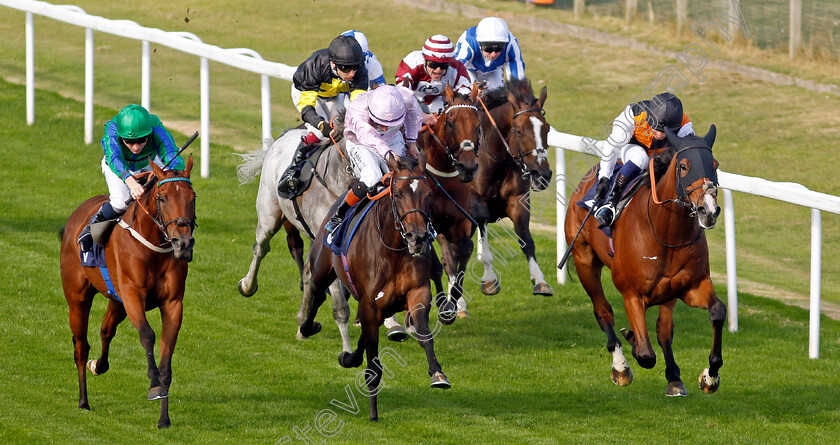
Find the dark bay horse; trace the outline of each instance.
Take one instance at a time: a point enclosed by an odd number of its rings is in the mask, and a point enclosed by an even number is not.
[[[104,249],[108,273],[117,297],[111,295],[99,267],[82,267],[77,238],[92,216],[109,197],[102,194],[83,202],[71,215],[62,233],[60,265],[63,288],[69,308],[70,327],[73,334],[74,354],[79,383],[79,408],[89,409],[86,380],[86,367],[96,376],[109,370],[108,356],[110,343],[115,335],[118,324],[127,317],[138,332],[148,363],[148,376],[151,381],[148,400],[162,399],[158,428],[169,428],[168,393],[172,378],[171,361],[182,319],[182,305],[189,262],[192,258],[195,222],[195,195],[189,177],[193,162],[191,155],[183,172],[172,170],[164,171],[153,162],[152,186],[140,199],[129,206],[119,227],[115,228]],[[102,349],[99,358],[88,362],[90,346],[87,339],[89,316],[95,293],[107,294],[109,302],[100,330]],[[145,312],[159,307],[162,322],[159,367],[154,358],[155,334],[147,320]]]
[[[471,213],[479,224],[480,233],[478,251],[478,258],[484,267],[481,290],[486,294],[498,293],[501,287],[493,267],[493,256],[489,247],[487,224],[508,216],[513,223],[518,242],[528,262],[534,295],[552,295],[551,288],[546,282],[535,257],[535,245],[530,233],[529,225],[531,212],[530,192],[544,190],[553,179],[550,165],[548,161],[547,140],[549,125],[545,119],[543,107],[547,96],[546,87],[542,88],[539,98],[535,98],[529,80],[513,78],[504,87],[488,92],[484,100],[485,110],[481,113],[485,142],[479,155],[479,168],[472,185],[474,192]]]
[[[427,178],[432,191],[432,222],[438,235],[437,240],[441,246],[442,262],[449,279],[448,293],[443,292],[440,276],[432,274],[438,290],[438,305],[447,293],[450,304],[462,297],[462,284],[467,264],[473,250],[472,234],[475,229],[468,214],[472,197],[470,183],[478,166],[477,160],[478,144],[480,140],[481,123],[476,101],[478,86],[474,85],[469,96],[454,93],[447,84],[446,89],[447,105],[441,117],[430,131],[421,132],[417,141],[418,147],[425,153]]]
[[[720,385],[719,370],[723,363],[721,352],[722,331],[727,307],[717,298],[710,278],[708,248],[704,230],[714,227],[719,210],[716,200],[718,164],[711,151],[716,132],[713,125],[705,137],[690,136],[680,139],[668,130],[666,134],[674,149],[652,161],[657,178],[653,189],[647,179],[624,209],[612,228],[614,250],[594,218],[588,218],[572,248],[575,267],[581,283],[592,301],[596,320],[607,336],[607,349],[613,355],[612,380],[621,387],[632,383],[632,373],[622,351],[621,344],[614,331],[614,314],[601,285],[602,266],[610,268],[614,285],[622,296],[631,329],[621,331],[632,347],[632,353],[641,367],[649,369],[655,365],[656,357],[651,345],[645,318],[647,308],[659,304],[659,314],[656,327],[657,339],[666,361],[667,396],[687,395],[672,350],[673,325],[672,312],[678,299],[690,306],[707,309],[714,332],[708,366],[699,377],[699,386],[706,393],[714,393]],[[570,204],[565,223],[566,240],[570,243],[586,217],[587,210],[575,204]],[[579,202],[597,177],[593,167],[572,196],[569,203]]]
[[[430,224],[431,190],[426,181],[422,158],[419,164],[408,156],[399,161],[390,155],[387,164],[392,173],[389,194],[376,201],[366,217],[356,230],[356,235],[346,254],[346,262],[322,243],[326,235],[322,225],[310,250],[311,279],[304,282],[304,299],[312,299],[313,303],[299,329],[306,336],[316,334],[321,326],[314,320],[319,306],[324,302],[326,288],[338,277],[347,288],[351,289],[358,302],[358,312],[362,330],[357,349],[350,353],[342,352],[338,360],[343,367],[359,367],[365,354],[367,358],[366,380],[370,398],[370,420],[378,421],[377,394],[382,376],[382,368],[378,358],[379,327],[385,319],[406,310],[410,329],[426,352],[432,387],[447,388],[451,387],[435,356],[432,333],[428,326],[429,311],[432,303],[430,284],[432,260]]]

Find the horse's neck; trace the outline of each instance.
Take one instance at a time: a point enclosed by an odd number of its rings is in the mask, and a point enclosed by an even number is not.
[[[342,149],[339,145],[335,144],[328,148],[327,156],[321,156],[316,169],[319,173],[322,172],[331,192],[337,195],[345,192],[354,177],[350,171],[350,165],[349,161],[346,157],[346,149]]]
[[[163,240],[163,236],[156,222],[153,218],[157,218],[157,211],[156,202],[153,191],[149,191],[141,197],[141,199],[132,203],[128,208],[122,218],[128,222],[132,228],[144,237],[148,241],[154,244],[160,244]],[[144,208],[150,213],[148,214],[142,209]],[[125,215],[131,215],[128,219]]]
[[[392,209],[392,199],[389,193],[377,200],[374,205],[378,206],[376,222],[377,220],[378,229],[372,228],[378,231],[378,236],[388,245],[394,248],[402,247],[402,238],[395,226],[396,221]]]
[[[440,119],[434,128],[430,127],[427,135],[424,136],[425,138],[423,146],[428,148],[425,150],[426,156],[426,163],[436,169],[440,171],[448,172],[454,169],[446,154],[446,148],[441,144],[446,144],[445,135],[443,129],[444,128],[443,119]]]

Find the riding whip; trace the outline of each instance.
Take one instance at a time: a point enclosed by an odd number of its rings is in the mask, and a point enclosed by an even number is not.
[[[573,246],[578,237],[582,230],[585,224],[594,211],[596,207],[593,201],[593,204],[589,210],[581,224],[579,229],[576,234],[574,238],[568,247],[557,267],[559,269],[563,268],[571,252]]]
[[[174,157],[172,157],[162,169],[168,168],[171,163],[180,156],[181,153],[199,136],[199,132],[197,130],[179,150]],[[144,186],[144,192],[151,186],[152,182],[150,181]],[[131,203],[135,198],[131,197],[124,203],[127,205]],[[154,162],[151,159],[150,162]]]

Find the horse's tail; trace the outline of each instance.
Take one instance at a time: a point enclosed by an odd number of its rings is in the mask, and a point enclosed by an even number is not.
[[[262,149],[242,154],[234,153],[235,155],[240,157],[243,160],[241,164],[237,166],[237,174],[240,184],[246,184],[252,182],[256,176],[260,174],[266,155],[273,144],[274,141],[269,138],[265,138]]]

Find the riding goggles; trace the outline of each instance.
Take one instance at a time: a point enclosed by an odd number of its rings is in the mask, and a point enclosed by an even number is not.
[[[445,71],[448,69],[449,65],[447,62],[443,62],[427,61],[426,64],[430,70],[441,69]]]
[[[360,66],[358,65],[353,65],[335,64],[336,68],[340,71],[345,73],[349,73],[353,71],[357,71],[358,70]]]
[[[142,144],[148,141],[148,136],[143,136],[145,137],[137,138],[124,138],[122,139],[126,145]]]
[[[482,51],[489,54],[494,53],[500,53],[504,50],[505,46],[504,44],[494,43],[488,43],[486,44],[481,44],[480,46]]]

